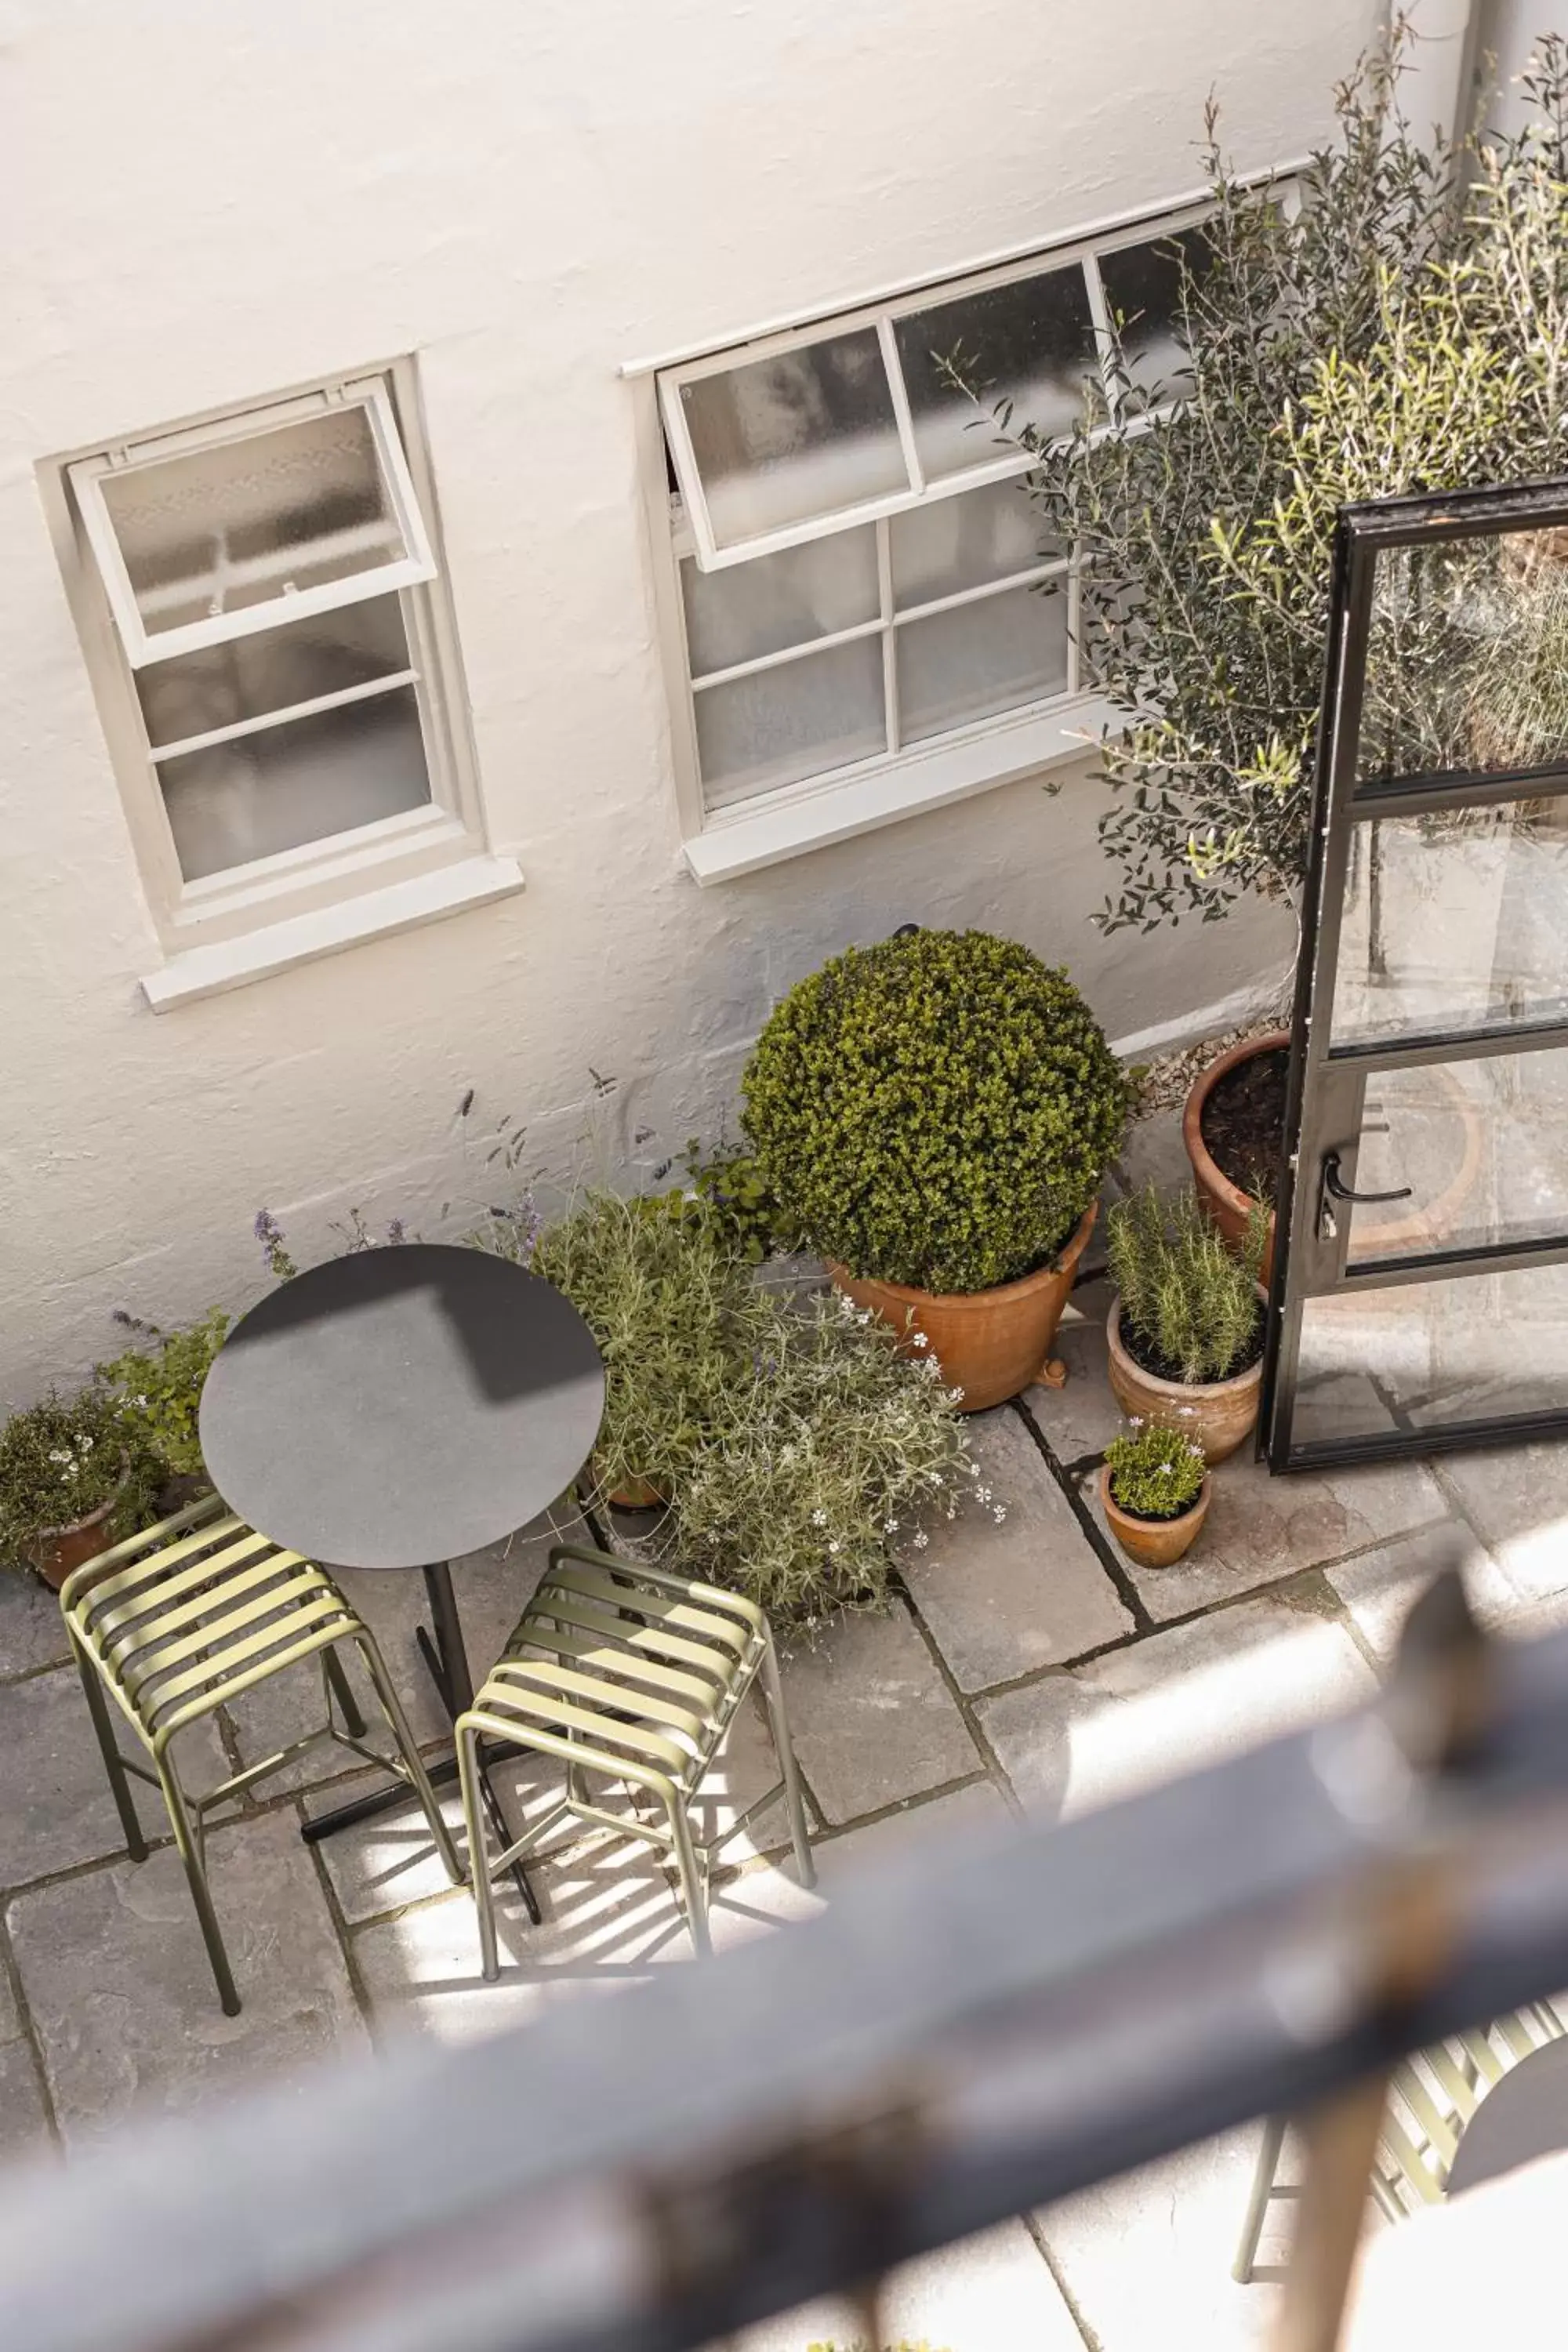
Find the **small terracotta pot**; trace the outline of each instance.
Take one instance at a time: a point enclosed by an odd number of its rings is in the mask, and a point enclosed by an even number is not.
[[[628,1475],[618,1486],[604,1495],[603,1499],[612,1507],[628,1511],[649,1510],[666,1506],[669,1500],[668,1493],[655,1483],[636,1475]]]
[[[1211,1496],[1212,1480],[1207,1475],[1194,1503],[1176,1517],[1157,1520],[1125,1512],[1111,1496],[1109,1467],[1102,1465],[1100,1474],[1100,1496],[1107,1521],[1119,1544],[1137,1561],[1152,1569],[1171,1566],[1186,1553],[1198,1535],[1205,1518]]]
[[[1055,1264],[1018,1281],[975,1293],[932,1294],[912,1286],[852,1276],[845,1267],[828,1260],[826,1268],[837,1287],[862,1307],[869,1308],[901,1335],[904,1352],[916,1352],[916,1335],[922,1333],[948,1386],[963,1389],[963,1410],[973,1413],[1004,1402],[1043,1377],[1058,1387],[1061,1378],[1047,1371],[1050,1349],[1079,1259],[1088,1243],[1098,1212],[1098,1202],[1091,1202]]]
[[[1183,1137],[1201,1202],[1212,1223],[1227,1242],[1238,1247],[1245,1238],[1252,1205],[1249,1196],[1226,1177],[1211,1156],[1202,1136],[1203,1109],[1215,1085],[1240,1063],[1260,1055],[1290,1047],[1290,1032],[1279,1029],[1234,1045],[1200,1075],[1188,1094],[1183,1115]],[[1275,1221],[1270,1212],[1268,1244],[1260,1273],[1266,1289],[1271,1282],[1273,1265]]]
[[[110,1524],[122,1499],[131,1473],[128,1464],[115,1489],[94,1511],[69,1526],[36,1531],[24,1551],[28,1562],[49,1587],[58,1592],[69,1573],[110,1546]]]
[[[1121,1300],[1113,1299],[1107,1324],[1110,1384],[1125,1415],[1179,1428],[1202,1447],[1207,1464],[1218,1463],[1237,1452],[1256,1425],[1259,1407],[1262,1360],[1226,1380],[1202,1384],[1168,1381],[1145,1370],[1127,1350],[1121,1338]],[[1258,1302],[1267,1308],[1268,1294],[1259,1286]]]

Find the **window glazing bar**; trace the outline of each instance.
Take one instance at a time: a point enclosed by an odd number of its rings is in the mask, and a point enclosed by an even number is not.
[[[1324,1058],[1327,1066],[1350,1067],[1372,1073],[1568,1046],[1568,1021],[1501,1025],[1464,1033],[1423,1034],[1403,1038],[1331,1045]]]
[[[151,758],[160,762],[272,729],[298,719],[384,695],[402,687],[419,683],[417,671],[406,668],[388,675],[279,709],[167,744],[151,746]]]

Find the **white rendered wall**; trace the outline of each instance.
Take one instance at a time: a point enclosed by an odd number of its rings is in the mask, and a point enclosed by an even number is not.
[[[557,1163],[579,1129],[589,1065],[618,1077],[617,1116],[674,1145],[716,1121],[750,1039],[779,990],[837,949],[908,920],[993,926],[1068,964],[1114,1036],[1174,1019],[1279,967],[1290,942],[1276,916],[1103,941],[1086,920],[1108,885],[1093,836],[1104,790],[1070,770],[1057,799],[1026,783],[702,891],[682,866],[624,359],[724,337],[763,318],[834,304],[1194,186],[1203,98],[1217,89],[1235,160],[1245,168],[1301,153],[1328,130],[1330,89],[1373,26],[1376,0],[0,0],[1,262],[11,319],[0,350],[0,1400],[20,1402],[106,1351],[113,1306],[171,1319],[258,1288],[252,1215],[267,1204],[310,1255],[351,1203],[416,1221],[490,1190],[479,1139],[509,1109]],[[137,988],[159,956],[33,474],[41,457],[405,352],[416,353],[491,839],[526,869],[525,895],[155,1017]]]

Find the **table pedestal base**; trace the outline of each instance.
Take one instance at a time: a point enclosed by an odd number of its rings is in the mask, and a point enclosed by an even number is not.
[[[421,1655],[449,1719],[454,1721],[472,1704],[473,1687],[448,1565],[444,1562],[428,1565],[422,1570],[431,1608],[432,1629],[416,1628]],[[316,1815],[304,1823],[302,1837],[310,1843],[406,1803],[409,1794],[407,1782],[393,1780],[386,1786]],[[492,1741],[480,1743],[480,1786],[491,1826],[503,1848],[514,1842],[486,1767],[489,1760],[500,1760],[520,1751]],[[542,1911],[520,1861],[510,1870],[531,1923],[542,1925]],[[459,1779],[456,1755],[428,1765],[428,1778],[437,1786],[450,1785]]]

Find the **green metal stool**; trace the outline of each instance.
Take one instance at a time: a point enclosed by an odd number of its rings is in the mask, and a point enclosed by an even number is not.
[[[1562,2037],[1565,2029],[1550,2002],[1538,2002],[1481,2029],[1471,2030],[1415,2055],[1393,2067],[1368,2193],[1381,2214],[1391,2221],[1443,2200],[1462,2134],[1486,2094],[1515,2064],[1546,2043]],[[1250,2284],[1268,2203],[1276,2198],[1296,2198],[1297,2189],[1279,2187],[1276,2180],[1286,2126],[1274,2117],[1267,2123],[1233,2273],[1239,2284]]]
[[[545,1576],[500,1659],[456,1727],[459,1768],[485,1978],[499,1975],[492,1882],[567,1816],[637,1836],[675,1858],[690,1932],[699,1954],[709,1952],[708,1874],[711,1855],[783,1792],[801,1881],[810,1887],[816,1875],[771,1631],[762,1609],[735,1594],[591,1549],[564,1545],[552,1549]],[[760,1676],[782,1779],[721,1836],[701,1845],[693,1836],[689,1814],[702,1780],[743,1701]],[[497,1855],[489,1853],[478,1757],[484,1739],[560,1759],[565,1765],[565,1794],[533,1828]],[[664,1818],[654,1822],[609,1811],[589,1797],[588,1773],[620,1781],[656,1799]]]
[[[148,1853],[126,1778],[132,1773],[163,1792],[224,2011],[235,2016],[242,2008],[216,1917],[205,1872],[205,1816],[213,1806],[258,1781],[324,1738],[405,1776],[419,1800],[441,1858],[456,1884],[464,1877],[458,1856],[376,1643],[369,1631],[325,1571],[247,1527],[216,1496],[209,1496],[80,1565],[68,1577],[60,1593],[61,1607],[131,1855],[138,1862]],[[325,1724],[197,1797],[185,1792],[175,1769],[170,1744],[181,1730],[274,1675],[315,1654],[321,1657],[326,1701]],[[335,1651],[344,1642],[357,1646],[390,1727],[397,1753],[388,1759],[364,1742],[365,1725]],[[152,1769],[121,1751],[104,1691],[108,1692],[152,1759]]]

